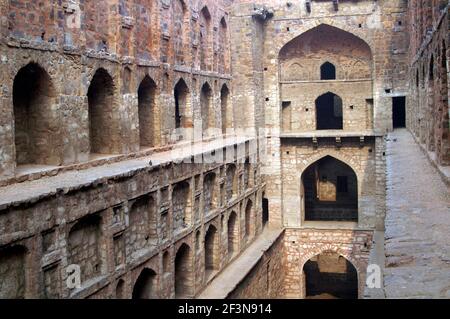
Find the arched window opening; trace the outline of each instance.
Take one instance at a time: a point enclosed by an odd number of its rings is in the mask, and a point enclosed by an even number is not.
[[[316,105],[316,122],[317,130],[343,130],[343,104],[342,99],[338,96],[330,92],[328,92],[317,99],[315,103]]]
[[[325,62],[320,68],[321,76],[321,80],[335,80],[336,78],[336,70],[335,66],[331,63],[329,62]]]

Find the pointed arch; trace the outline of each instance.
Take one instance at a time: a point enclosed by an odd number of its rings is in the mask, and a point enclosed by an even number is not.
[[[228,26],[226,21],[225,16],[221,18],[219,28],[219,54],[218,63],[219,65],[218,70],[221,74],[230,72],[229,65],[230,50],[229,45]]]
[[[236,212],[232,211],[229,216],[228,219],[227,226],[227,230],[228,254],[228,258],[231,259],[238,251],[238,243],[239,245],[238,236],[239,232],[238,225],[237,221],[238,219]]]
[[[185,55],[186,57],[185,38],[185,30],[189,30],[189,24],[187,20],[187,8],[185,2],[182,0],[173,0],[171,11],[172,9],[173,44],[175,63],[175,65],[186,65]]]
[[[181,129],[192,128],[192,112],[190,91],[186,83],[183,78],[180,78],[174,88],[174,96],[175,106],[174,115],[175,129]]]
[[[245,207],[244,216],[244,242],[248,242],[252,236],[253,229],[254,215],[253,217],[254,211],[253,202],[249,199]]]
[[[201,88],[200,97],[201,112],[202,124],[202,129],[205,134],[210,128],[214,128],[215,126],[214,108],[213,93],[212,89],[208,82],[205,82]]]
[[[149,147],[153,147],[157,146],[157,136],[159,133],[159,129],[157,126],[157,122],[156,91],[157,89],[156,84],[147,74],[139,85],[138,92],[138,108],[139,130],[139,134],[140,146],[143,148]]]
[[[149,268],[145,268],[141,273],[136,281],[134,286],[132,295],[132,299],[157,299],[158,297],[157,279],[157,275],[155,271]]]
[[[219,238],[217,228],[213,225],[209,225],[209,226],[205,234],[204,246],[205,258],[205,279],[208,280],[219,268]]]
[[[301,78],[295,79],[305,81],[320,80],[320,73],[316,71],[321,69],[324,59],[325,58],[337,61],[341,61],[339,71],[339,78],[352,79],[372,79],[372,62],[373,58],[372,51],[368,43],[353,33],[327,24],[321,24],[306,31],[291,39],[280,48],[279,55],[279,60],[281,76],[282,79],[288,79],[292,76],[288,67],[293,60],[301,65],[312,65],[314,72],[301,72]],[[360,66],[357,68],[352,67],[356,64]]]
[[[230,95],[230,92],[227,85],[223,84],[221,91],[220,97],[221,103],[222,125],[222,132],[223,134],[227,133],[227,129],[229,129],[233,128],[234,118]]]
[[[300,177],[301,181],[300,193],[301,203],[302,219],[306,221],[345,221],[358,222],[358,198],[359,194],[358,177],[355,171],[347,164],[331,156],[327,155],[310,164],[303,172]]]
[[[58,116],[55,112],[56,96],[55,88],[49,75],[39,64],[32,62],[21,68],[15,76],[13,84],[13,102],[15,143],[16,161],[17,165],[35,164],[50,165],[62,165],[62,148],[59,131],[61,129],[55,124],[59,122]]]
[[[337,298],[346,299],[357,299],[359,287],[358,280],[358,273],[357,269],[352,262],[340,254],[328,249],[308,259],[302,266],[302,273],[304,274],[305,284],[304,282],[305,296],[308,299],[333,299]]]
[[[327,61],[321,65],[320,69],[321,77],[320,75],[321,80],[335,80],[336,78],[336,69],[335,65]]]
[[[212,30],[211,15],[209,10],[207,6],[204,6],[200,12],[199,23],[199,41],[200,69],[203,70],[211,70],[212,50]]]
[[[182,299],[191,298],[193,294],[192,290],[193,286],[192,263],[192,255],[190,246],[185,243],[183,243],[177,251],[175,259],[175,299]]]
[[[113,79],[106,69],[100,68],[95,72],[90,84],[87,95],[88,96],[89,114],[90,150],[91,154],[110,154],[117,153],[118,151],[111,141],[115,140],[120,141],[120,135],[114,124],[115,116],[114,117],[115,87]]]

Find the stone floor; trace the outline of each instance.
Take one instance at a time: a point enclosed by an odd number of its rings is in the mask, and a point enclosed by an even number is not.
[[[385,242],[386,265],[384,274],[385,298],[450,298],[450,197],[448,188],[439,175],[435,168],[431,166],[425,155],[407,130],[398,130],[388,135],[387,150],[387,208]]]

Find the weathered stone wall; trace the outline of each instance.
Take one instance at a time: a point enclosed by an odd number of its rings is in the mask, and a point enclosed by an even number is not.
[[[409,53],[409,93],[407,101],[407,126],[426,151],[430,152],[432,161],[441,166],[446,166],[450,164],[449,99],[450,90],[448,79],[450,70],[448,61],[450,56],[449,41],[449,24],[448,1],[421,1],[408,4],[408,27],[411,37],[411,43]]]
[[[285,283],[286,257],[284,243],[284,237],[282,234],[267,251],[266,250],[261,258],[251,270],[244,280],[229,294],[227,298],[232,299],[267,299],[284,298]]]
[[[221,131],[221,89],[231,90],[230,72],[229,17],[227,11],[230,1],[203,1],[199,4],[188,1],[154,1],[150,4],[139,1],[116,0],[84,3],[77,0],[69,2],[48,1],[43,5],[29,4],[24,1],[12,1],[1,7],[2,31],[0,49],[2,60],[0,65],[2,89],[0,110],[2,121],[0,179],[23,175],[29,172],[18,167],[27,164],[58,166],[69,166],[94,160],[97,153],[110,154],[132,154],[150,148],[160,149],[174,142],[175,116],[174,88],[179,79],[184,79],[189,93],[185,102],[189,107],[182,119],[190,123],[186,128],[198,127],[201,131],[200,89],[206,82],[211,88],[211,126]],[[41,75],[29,82],[20,81],[20,71],[26,71],[30,65],[39,67]],[[199,11],[208,12],[209,20],[206,31],[202,29]],[[202,48],[199,42],[201,31],[209,33]],[[143,111],[142,102],[153,100],[147,107],[152,108],[151,112]],[[153,142],[141,134],[140,127],[145,127]],[[27,116],[35,128],[22,125]],[[209,62],[203,66],[200,62],[200,52]],[[25,147],[28,138],[33,138],[31,146]],[[26,104],[30,104],[32,108],[26,111]],[[102,77],[93,77],[100,72]],[[145,85],[150,80],[153,86]]]
[[[285,231],[285,252],[286,256],[285,275],[285,298],[305,298],[305,276],[303,271],[303,267],[306,262],[312,258],[317,256],[324,252],[334,252],[345,258],[356,268],[358,275],[358,294],[361,299],[364,293],[366,270],[368,264],[370,248],[372,244],[372,231],[343,230],[313,229],[295,229],[287,228]]]
[[[209,174],[216,174],[214,185],[208,184],[213,189],[224,189],[227,167],[235,168],[236,180],[243,180],[245,157],[236,157],[227,164],[211,164],[173,163],[169,161],[163,165],[128,171],[122,174],[106,177],[84,184],[74,183],[56,192],[42,194],[34,199],[23,197],[23,201],[7,202],[3,197],[0,213],[0,281],[8,284],[0,285],[2,297],[66,298],[132,298],[134,288],[153,282],[152,296],[156,298],[174,298],[175,287],[180,284],[188,287],[185,296],[192,297],[201,291],[208,282],[252,242],[262,231],[262,193],[264,184],[260,181],[247,187],[241,181],[235,188],[235,195],[229,200],[219,201],[205,214],[204,199],[209,197],[210,189],[203,187],[202,179]],[[82,289],[69,289],[66,284],[68,276],[67,267],[72,264],[81,265]],[[214,272],[205,278],[206,260],[214,260]],[[180,246],[187,250],[182,265],[176,266]],[[207,229],[215,229],[213,245],[206,243]],[[251,207],[249,220],[245,218],[246,207]],[[245,229],[251,229],[251,233],[246,236]],[[19,187],[29,187],[26,182]],[[46,182],[52,182],[52,176]],[[192,208],[190,203],[197,203]]]

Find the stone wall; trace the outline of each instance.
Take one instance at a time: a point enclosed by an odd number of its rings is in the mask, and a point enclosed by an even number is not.
[[[285,283],[284,281],[285,275],[285,268],[286,258],[284,244],[284,237],[282,234],[267,251],[266,250],[261,258],[251,270],[244,280],[229,294],[227,298],[232,299],[267,299],[284,298]]]
[[[220,163],[212,164],[174,163],[169,161],[165,164],[149,166],[79,184],[74,180],[58,191],[38,195],[33,199],[25,195],[19,200],[8,202],[3,197],[0,212],[0,257],[1,295],[5,297],[64,298],[131,298],[142,286],[151,285],[153,298],[172,298],[176,296],[175,287],[186,286],[185,296],[192,297],[201,291],[210,280],[257,238],[262,231],[262,195],[264,184],[260,181],[246,187],[242,181],[235,186],[235,193],[231,199],[219,201],[205,213],[205,199],[210,197],[210,189],[225,189],[227,167],[233,166],[236,176],[231,179],[243,180],[246,155],[242,157],[236,157],[227,164]],[[81,269],[81,289],[69,289],[66,283],[68,277],[67,268],[71,264],[79,265]],[[202,180],[213,173],[217,176],[211,185],[204,189]],[[210,269],[209,260],[213,260],[213,272],[206,277],[205,271]],[[213,241],[208,240],[211,228],[215,230]],[[47,179],[47,183],[53,183],[52,179],[63,178],[56,176]],[[19,186],[27,190],[30,185],[25,183]],[[14,188],[16,184],[2,189]],[[250,233],[246,235],[246,229],[251,229]]]
[[[0,141],[0,180],[9,179],[30,173],[22,166],[32,164],[54,167],[71,167],[95,160],[99,156],[125,154],[132,155],[150,148],[157,151],[175,142],[176,117],[174,88],[181,78],[186,84],[188,93],[184,102],[188,108],[182,113],[183,128],[202,128],[200,104],[201,87],[206,83],[211,89],[210,126],[222,132],[221,107],[230,106],[222,102],[221,90],[231,90],[228,0],[220,1],[203,1],[197,4],[190,1],[154,1],[150,5],[141,1],[115,0],[87,4],[77,1],[47,1],[44,5],[30,4],[25,1],[14,1],[2,7],[0,13],[3,23],[0,45],[2,60],[0,65],[2,89],[0,106],[2,134]],[[209,22],[204,26],[201,17],[207,12]],[[201,33],[205,33],[205,43],[200,43]],[[185,133],[188,140],[193,138],[193,132]],[[231,118],[226,126],[231,127],[235,121]],[[200,63],[201,56],[210,62]],[[148,134],[142,134],[142,127]]]
[[[305,277],[303,267],[308,260],[319,255],[324,252],[333,252],[343,257],[348,261],[356,268],[358,275],[358,295],[361,299],[364,293],[366,273],[369,257],[370,248],[372,245],[372,231],[333,230],[319,229],[295,229],[287,228],[285,232],[285,252],[286,256],[285,277],[285,297],[290,298],[305,298],[306,294]]]
[[[448,61],[450,56],[449,41],[449,24],[448,1],[426,1],[422,2],[409,3],[408,12],[409,22],[408,27],[411,37],[411,44],[409,52],[409,93],[407,101],[407,125],[425,151],[429,152],[431,160],[439,166],[446,166],[450,165],[449,100],[450,89],[448,79],[450,70]]]

